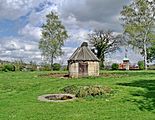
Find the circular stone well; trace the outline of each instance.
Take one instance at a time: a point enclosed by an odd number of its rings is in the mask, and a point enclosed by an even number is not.
[[[40,96],[39,95],[38,100],[48,102],[59,102],[72,101],[77,98],[74,96],[76,95],[68,94],[47,94],[45,95]]]

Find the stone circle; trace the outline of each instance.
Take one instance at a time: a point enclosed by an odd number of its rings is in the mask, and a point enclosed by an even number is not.
[[[69,94],[44,94],[46,95],[42,95],[38,97],[39,102],[40,101],[49,102],[59,102],[72,101],[76,99],[75,95]]]

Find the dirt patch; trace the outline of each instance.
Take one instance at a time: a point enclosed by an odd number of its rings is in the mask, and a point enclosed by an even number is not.
[[[46,77],[59,78],[69,78],[69,75],[68,74],[60,73],[51,73],[47,74],[42,74],[38,76],[41,77]]]
[[[45,77],[58,78],[69,78],[69,75],[64,73],[50,73],[48,74],[42,74],[38,76],[41,77]],[[105,73],[99,73],[101,74],[97,77],[101,77],[112,78],[116,78],[127,77],[130,75],[124,74],[119,74]]]
[[[118,74],[106,73],[102,73],[98,76],[102,77],[111,78],[117,78],[128,77],[130,75],[126,74]]]
[[[48,94],[40,96],[38,98],[39,101],[52,102],[59,102],[72,101],[76,99],[75,95],[69,94]]]

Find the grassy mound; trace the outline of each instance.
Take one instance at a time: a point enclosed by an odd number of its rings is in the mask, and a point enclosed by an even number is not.
[[[107,96],[111,95],[113,92],[113,90],[111,88],[97,85],[82,86],[70,85],[72,86],[67,86],[62,89],[65,93],[74,94],[77,96],[75,97],[82,97],[93,96],[93,97],[102,95]]]

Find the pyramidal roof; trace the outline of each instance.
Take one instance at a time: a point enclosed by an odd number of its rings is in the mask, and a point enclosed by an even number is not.
[[[88,43],[87,42],[83,42],[81,46],[82,47],[77,48],[70,58],[69,57],[69,61],[99,61],[99,60],[96,56],[90,49],[88,46]]]
[[[125,57],[124,56],[123,61],[129,61],[129,58]]]

